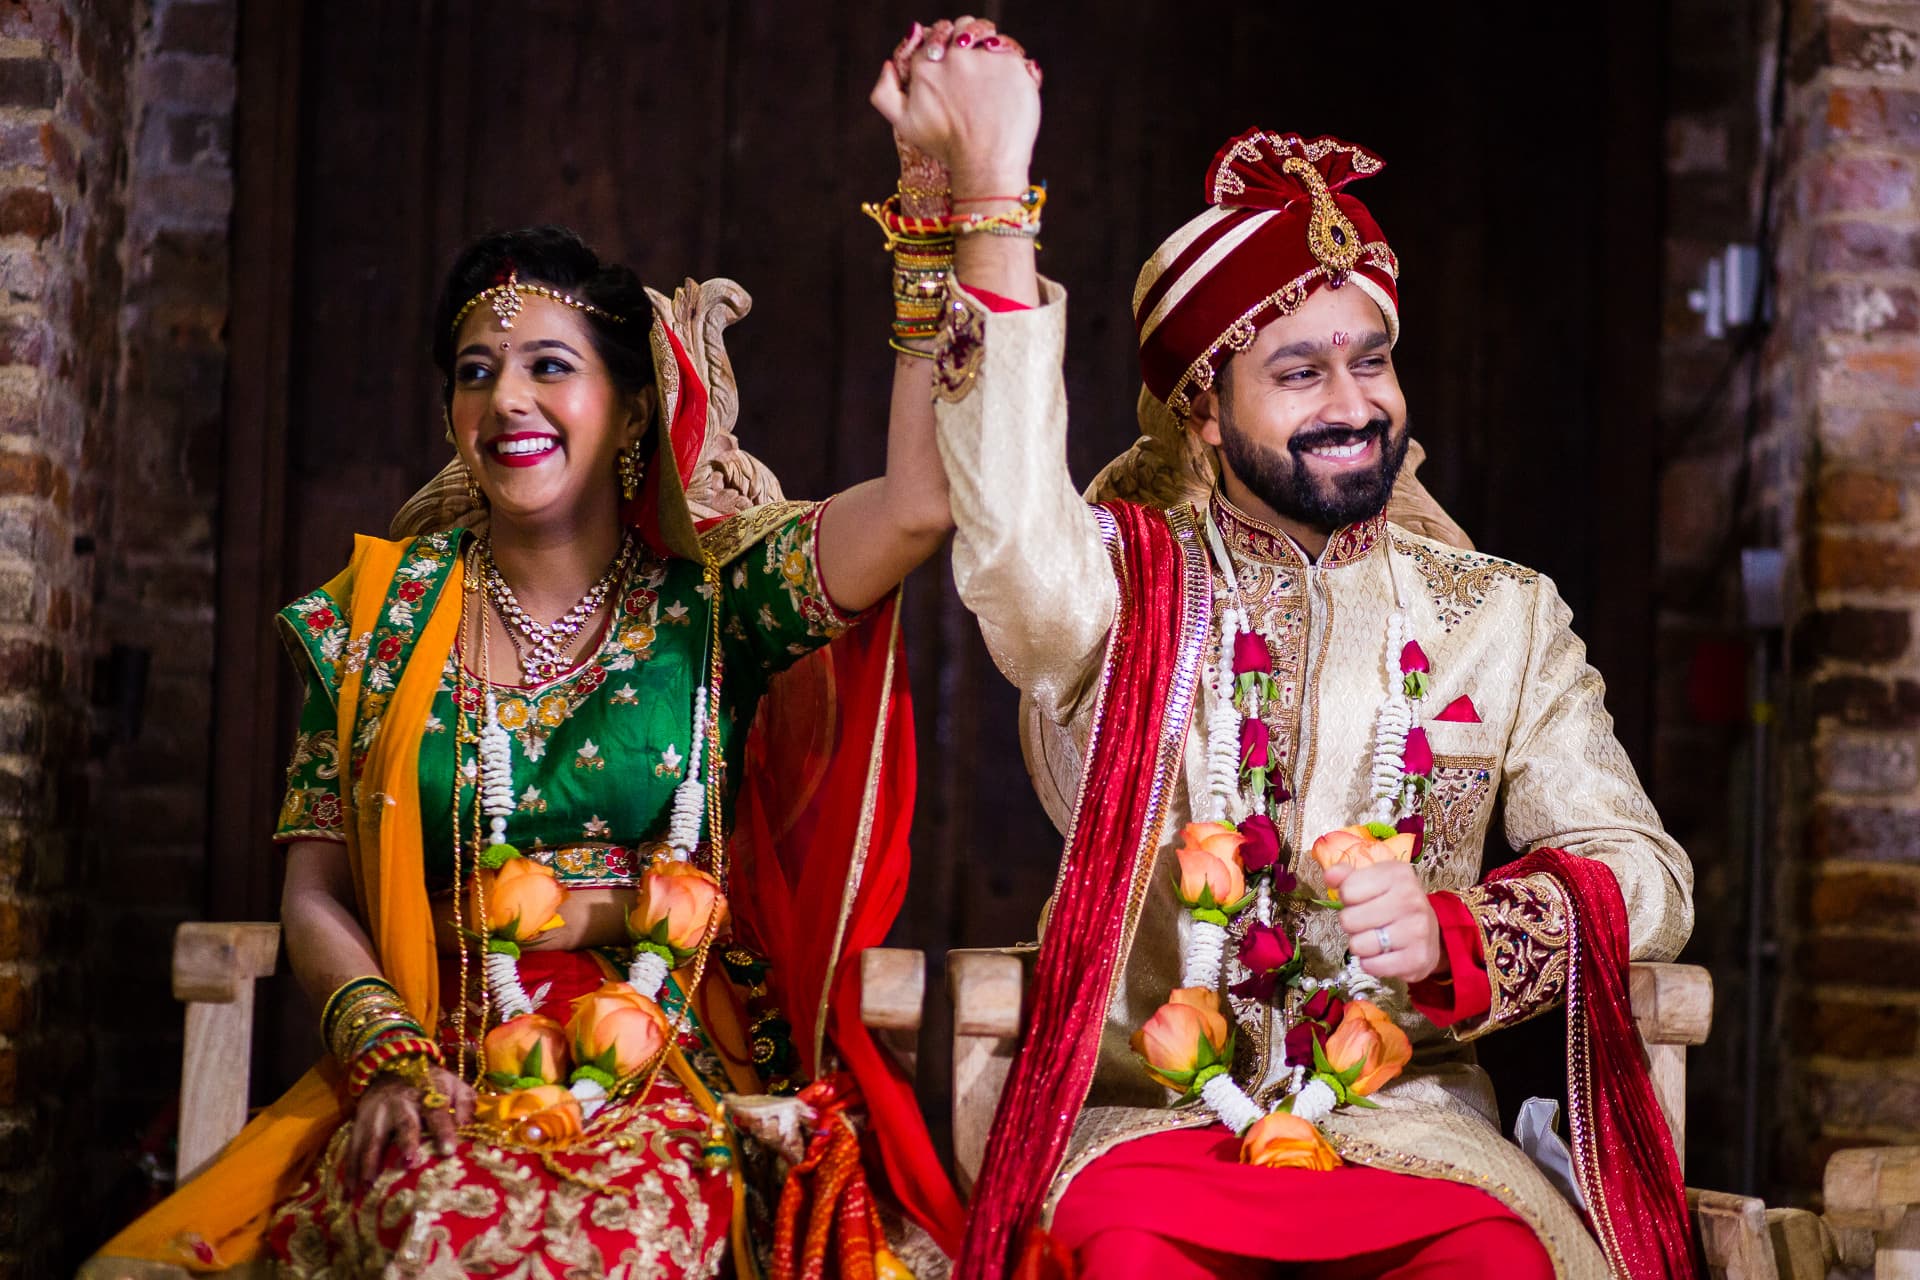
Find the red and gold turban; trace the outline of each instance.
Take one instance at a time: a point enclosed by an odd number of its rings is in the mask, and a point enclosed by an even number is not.
[[[1188,417],[1192,393],[1209,388],[1226,358],[1250,346],[1262,325],[1296,310],[1316,288],[1356,284],[1381,307],[1391,339],[1398,339],[1397,261],[1364,204],[1342,190],[1353,181],[1380,172],[1382,160],[1362,148],[1328,136],[1305,142],[1299,135],[1250,130],[1227,143],[1214,157],[1205,178],[1209,208],[1166,239],[1141,271],[1134,293],[1134,316],[1145,385],[1180,421]]]

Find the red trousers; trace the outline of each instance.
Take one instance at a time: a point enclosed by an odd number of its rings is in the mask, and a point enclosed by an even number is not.
[[[1085,1280],[1258,1280],[1302,1274],[1317,1280],[1450,1280],[1496,1275],[1506,1280],[1552,1280],[1550,1257],[1527,1225],[1491,1195],[1460,1184],[1350,1165],[1328,1172],[1255,1168],[1237,1162],[1238,1140],[1220,1126],[1153,1135],[1127,1142],[1095,1161],[1075,1178],[1054,1216],[1051,1233],[1074,1252]]]

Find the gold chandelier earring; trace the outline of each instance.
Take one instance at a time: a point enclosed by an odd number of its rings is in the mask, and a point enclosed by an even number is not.
[[[471,468],[462,460],[459,465],[463,475],[465,492],[470,507],[477,508],[485,505],[487,500]]]
[[[633,501],[639,494],[644,474],[644,465],[640,460],[638,447],[620,449],[616,456],[616,472],[623,500]]]

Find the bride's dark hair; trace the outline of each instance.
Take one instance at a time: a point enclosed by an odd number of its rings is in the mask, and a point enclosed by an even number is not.
[[[624,265],[606,263],[572,231],[553,225],[487,233],[464,248],[450,267],[434,312],[432,356],[443,380],[443,397],[451,396],[454,355],[454,316],[478,293],[504,281],[509,270],[516,271],[521,282],[544,285],[570,295],[624,320],[620,324],[583,311],[595,349],[619,392],[629,396],[655,383],[649,336],[652,306],[637,276]]]

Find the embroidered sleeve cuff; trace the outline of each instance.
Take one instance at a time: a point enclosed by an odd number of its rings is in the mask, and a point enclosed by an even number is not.
[[[1415,1008],[1433,1024],[1442,1029],[1486,1015],[1491,1007],[1491,984],[1480,950],[1480,936],[1471,912],[1456,894],[1442,891],[1428,895],[1439,921],[1446,963],[1440,975],[1408,987]]]
[[[1549,875],[1534,875],[1486,882],[1463,891],[1460,898],[1472,916],[1489,982],[1490,1006],[1483,1021],[1471,1027],[1456,1026],[1451,1034],[1464,1041],[1498,1028],[1515,1025],[1563,1003],[1569,965],[1570,907],[1558,882]]]

